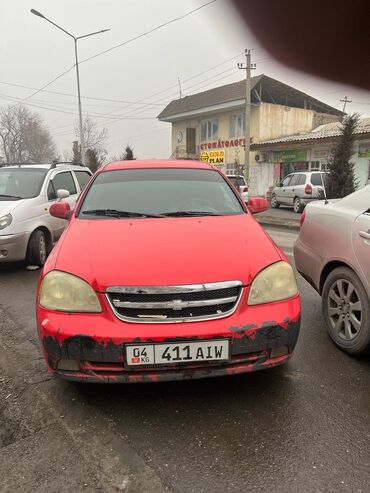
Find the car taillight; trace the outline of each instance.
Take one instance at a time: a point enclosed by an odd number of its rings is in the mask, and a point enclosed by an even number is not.
[[[301,215],[300,220],[300,226],[302,227],[305,220],[306,214],[306,210],[304,210]]]
[[[243,190],[242,191],[243,193],[248,192],[248,186],[244,186]]]
[[[305,194],[311,195],[313,190],[312,186],[310,185],[312,184],[307,184],[305,188]]]

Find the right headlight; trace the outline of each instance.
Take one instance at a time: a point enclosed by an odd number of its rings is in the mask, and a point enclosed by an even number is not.
[[[84,280],[71,274],[64,272],[55,270],[49,272],[42,281],[40,292],[40,305],[44,308],[51,310],[70,312],[75,312],[98,313],[102,311],[97,295],[91,286]]]
[[[12,220],[13,219],[11,214],[7,214],[7,215],[0,217],[0,230],[4,229],[11,224]]]
[[[298,295],[298,290],[296,280],[293,270],[289,263],[282,261],[280,261],[269,266],[257,274],[252,283],[248,299],[248,305],[255,305],[269,303],[288,299]]]

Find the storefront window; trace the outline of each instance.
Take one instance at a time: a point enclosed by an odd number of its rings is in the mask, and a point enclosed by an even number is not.
[[[213,119],[211,120],[206,120],[202,121],[201,126],[201,141],[209,141],[216,140],[218,137],[218,119]]]
[[[291,173],[295,171],[308,171],[309,169],[309,162],[294,162],[290,163],[282,163],[282,168],[281,173],[282,171],[282,177],[284,177]]]
[[[245,135],[245,113],[238,113],[240,114],[232,115],[230,118],[230,138],[241,137]]]

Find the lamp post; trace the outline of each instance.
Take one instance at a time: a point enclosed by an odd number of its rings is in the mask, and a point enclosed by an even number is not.
[[[83,38],[89,37],[98,34],[110,31],[110,29],[106,29],[94,32],[84,35],[76,37],[69,32],[46,17],[41,13],[35,10],[36,9],[31,9],[31,13],[45,20],[53,25],[57,28],[65,33],[69,36],[74,40],[75,52],[75,61],[77,81],[78,102],[79,116],[80,144],[81,142],[81,155],[82,163],[86,165],[85,150],[85,144],[83,130],[82,110],[81,101],[79,70],[78,58],[77,41]]]

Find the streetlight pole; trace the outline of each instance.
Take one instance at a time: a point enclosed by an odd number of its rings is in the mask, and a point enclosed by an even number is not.
[[[45,20],[69,36],[74,40],[75,52],[75,60],[77,83],[78,104],[79,114],[79,130],[80,134],[81,154],[81,159],[83,164],[86,164],[85,146],[85,142],[83,130],[82,108],[81,97],[79,71],[78,53],[77,44],[78,40],[98,34],[110,31],[110,29],[105,29],[77,37],[72,34],[46,17],[41,13],[35,10],[36,9],[31,9],[31,13]]]

